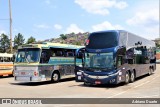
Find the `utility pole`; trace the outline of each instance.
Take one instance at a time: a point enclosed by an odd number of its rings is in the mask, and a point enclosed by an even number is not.
[[[13,52],[12,41],[12,17],[11,4],[10,0],[9,1],[9,10],[10,22],[10,46],[11,54]]]

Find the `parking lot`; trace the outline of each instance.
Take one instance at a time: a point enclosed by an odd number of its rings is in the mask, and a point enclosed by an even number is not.
[[[148,75],[138,78],[134,83],[126,84],[128,85],[123,84],[115,85],[106,85],[94,86],[90,87],[88,86],[84,86],[83,83],[79,82],[75,82],[74,78],[70,79],[66,79],[61,81],[58,83],[43,82],[33,83],[19,83],[15,82],[13,77],[1,77],[0,80],[0,94],[1,98],[160,98],[160,65],[157,65],[157,70],[150,76],[146,76]],[[155,105],[153,106],[158,106],[159,107],[159,105]]]

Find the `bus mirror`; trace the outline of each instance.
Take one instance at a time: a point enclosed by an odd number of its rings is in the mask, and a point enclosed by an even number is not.
[[[77,55],[77,58],[82,59],[83,57],[82,51],[81,53],[80,51]]]

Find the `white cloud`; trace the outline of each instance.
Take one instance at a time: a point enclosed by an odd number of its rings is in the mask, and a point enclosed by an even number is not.
[[[159,24],[159,10],[155,9],[154,9],[147,11],[148,10],[141,12],[137,12],[135,16],[130,19],[127,20],[127,24],[132,25],[144,25],[144,26],[148,25],[152,25]]]
[[[55,29],[60,30],[62,29],[62,26],[58,24],[55,24],[54,27]]]
[[[42,29],[49,29],[51,27],[45,24],[38,24],[40,25],[35,25],[35,27]]]
[[[72,24],[67,28],[65,33],[70,33],[74,32],[75,33],[79,33],[79,32],[83,33],[84,31],[75,24]]]
[[[75,0],[75,4],[76,3],[79,5],[88,12],[94,14],[106,15],[109,14],[109,10],[107,9],[114,7],[119,9],[123,9],[127,7],[128,5],[127,3],[123,1],[109,0]]]
[[[145,37],[149,39],[153,39],[158,37],[159,35],[159,10],[157,9],[152,8],[151,10],[140,11],[135,14],[136,15],[126,21],[126,23],[134,28],[135,27],[137,28],[135,29],[140,29],[140,31],[144,38]]]
[[[97,31],[106,30],[120,30],[124,29],[122,26],[117,24],[118,25],[112,25],[110,22],[106,21],[105,22],[95,25],[92,26],[93,31]]]
[[[123,9],[127,7],[128,5],[126,2],[122,1],[119,2],[114,4],[114,8],[115,7],[119,9]]]

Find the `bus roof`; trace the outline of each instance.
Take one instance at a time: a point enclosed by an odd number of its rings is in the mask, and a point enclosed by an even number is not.
[[[134,47],[138,47],[134,45],[136,44],[134,43],[138,43],[139,41],[141,47],[142,46],[146,46],[147,48],[151,48],[156,47],[155,44],[155,42],[151,40],[149,40],[140,36],[137,35],[124,30],[118,30],[119,33],[122,33],[118,35],[120,36],[119,39],[119,45],[126,46],[128,49]],[[123,41],[125,41],[124,37],[126,37],[126,42]]]
[[[0,57],[13,57],[13,54],[4,53],[0,53]]]
[[[135,43],[142,43],[141,46],[145,46],[149,48],[151,47],[155,47],[155,42],[142,37],[135,34],[129,32],[125,30],[103,30],[105,31],[101,31],[93,32],[93,35],[95,33],[101,33],[114,32],[118,34],[119,36],[119,41],[118,41],[120,46],[124,46],[128,49],[133,47],[137,47],[135,45]],[[90,36],[92,34],[92,33],[91,32]]]
[[[43,42],[45,43],[37,44],[29,44],[20,46],[18,49],[27,48],[39,48],[46,49],[53,48],[57,48],[70,49],[77,49],[85,47],[83,46],[74,45],[66,44],[57,43]]]

